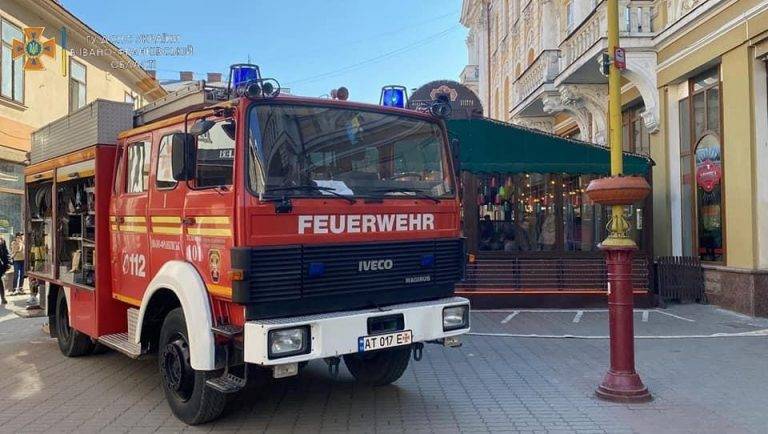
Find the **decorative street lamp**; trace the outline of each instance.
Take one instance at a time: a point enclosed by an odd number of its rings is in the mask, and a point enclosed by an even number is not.
[[[624,214],[624,207],[643,199],[650,193],[650,187],[644,177],[623,177],[622,123],[621,118],[621,70],[624,66],[624,52],[619,46],[619,15],[618,0],[607,0],[608,50],[612,60],[609,72],[609,109],[610,133],[611,177],[598,179],[591,182],[587,189],[588,196],[595,202],[612,208],[612,215],[608,224],[609,236],[598,246],[605,252],[608,277],[608,295],[610,339],[610,367],[596,391],[598,398],[616,402],[644,402],[653,399],[635,370],[634,349],[633,307],[634,298],[631,279],[632,258],[638,247],[628,235],[629,226]]]

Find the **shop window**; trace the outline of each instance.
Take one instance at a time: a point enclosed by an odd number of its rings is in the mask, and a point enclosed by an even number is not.
[[[1,36],[0,53],[0,94],[4,97],[20,103],[24,102],[24,71],[23,67],[24,57],[19,57],[14,60],[12,54],[12,45],[14,39],[23,41],[24,37],[21,29],[15,26],[6,20],[0,20],[0,32]]]
[[[641,154],[646,156],[650,156],[650,134],[641,115],[645,109],[643,105],[639,105],[627,109],[622,113],[623,129],[623,151]]]
[[[715,69],[689,81],[689,97],[679,102],[680,114],[680,160],[681,168],[683,255],[698,255],[701,260],[723,262],[726,249],[723,233],[724,218],[722,181],[723,177],[721,131],[721,96],[719,72]]]
[[[555,196],[556,176],[549,174],[519,174],[503,176],[502,175],[485,177],[481,182],[478,197],[480,223],[479,228],[479,249],[489,251],[521,252],[540,251],[551,251],[557,249],[557,230]]]
[[[195,183],[198,188],[232,185],[235,141],[235,124],[232,120],[218,121],[207,133],[198,136],[198,145]]]
[[[81,63],[71,58],[69,71],[70,75],[69,86],[69,104],[70,112],[76,111],[86,105],[86,67]]]
[[[148,142],[139,142],[128,145],[127,152],[126,187],[126,193],[141,193],[146,191],[148,187],[149,171],[149,151],[150,147]]]

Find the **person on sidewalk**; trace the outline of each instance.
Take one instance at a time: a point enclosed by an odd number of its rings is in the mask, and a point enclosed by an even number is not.
[[[5,274],[11,267],[10,262],[10,257],[8,249],[5,240],[2,238],[0,238],[0,304],[7,304],[4,287],[3,278]]]
[[[9,295],[19,295],[24,293],[25,251],[24,237],[22,233],[17,233],[11,247],[11,258],[13,262],[14,274],[13,287]]]

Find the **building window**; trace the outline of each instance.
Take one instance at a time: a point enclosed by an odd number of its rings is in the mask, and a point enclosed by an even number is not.
[[[135,109],[139,108],[137,104],[138,100],[134,95],[133,93],[125,92],[124,95],[124,102],[129,103],[130,103],[134,106],[134,110]]]
[[[573,30],[575,23],[575,1],[571,1],[566,4],[566,15],[567,31],[570,32]]]
[[[141,193],[146,191],[148,187],[148,183],[150,167],[149,162],[149,154],[150,147],[148,142],[139,142],[128,145],[127,152],[126,190],[126,193]]]
[[[70,112],[76,111],[86,105],[86,66],[70,58],[70,66],[69,70],[70,74],[69,89],[69,102]]]
[[[17,27],[4,20],[0,20],[0,32],[2,36],[0,48],[0,95],[7,98],[23,104],[24,97],[24,72],[23,68],[24,56],[20,57],[14,60],[12,54],[12,41],[15,39],[21,41],[25,40],[22,31]]]
[[[683,255],[698,255],[702,261],[723,262],[726,249],[724,242],[724,201],[721,130],[721,86],[719,72],[716,68],[689,81],[689,96],[679,102],[680,114],[680,150],[681,166]]]
[[[650,134],[641,115],[645,109],[643,105],[639,105],[627,109],[622,113],[623,129],[623,148],[625,152],[629,152],[650,156]]]

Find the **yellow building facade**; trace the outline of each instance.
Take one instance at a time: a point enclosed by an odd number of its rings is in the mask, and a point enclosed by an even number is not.
[[[621,43],[626,51],[623,94],[624,150],[648,155],[656,162],[650,175],[653,186],[652,215],[653,255],[699,257],[704,269],[706,291],[711,302],[749,314],[768,316],[768,182],[764,181],[768,163],[768,84],[766,69],[768,50],[768,0],[619,0],[621,11]],[[476,89],[490,117],[600,144],[607,145],[607,79],[600,73],[598,60],[607,47],[606,0],[464,0],[461,21],[469,30],[467,41],[469,63],[462,74],[462,80]]]
[[[137,107],[164,95],[164,91],[150,74],[57,2],[50,0],[0,0],[0,32],[2,36],[0,48],[0,235],[8,240],[11,234],[21,230],[23,170],[30,149],[31,133],[42,126],[98,99],[131,102]],[[28,46],[34,55],[36,49],[42,49],[39,56],[28,55]],[[23,53],[14,52],[20,43]],[[42,34],[37,34],[34,28],[43,28]]]

